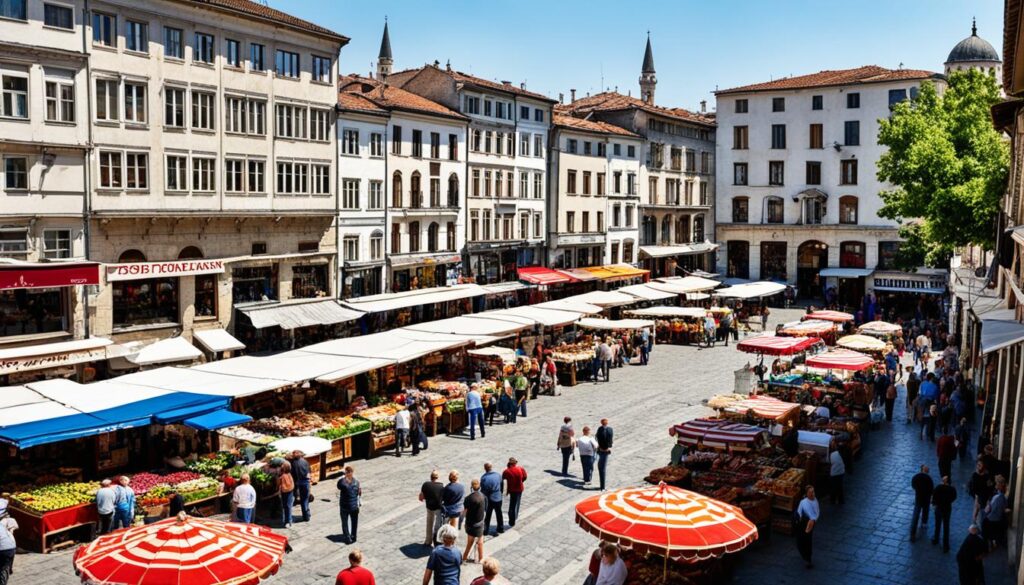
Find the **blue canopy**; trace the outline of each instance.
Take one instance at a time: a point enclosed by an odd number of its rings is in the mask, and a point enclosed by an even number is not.
[[[252,417],[231,411],[227,409],[219,409],[209,413],[184,420],[184,424],[195,429],[205,431],[210,431],[242,424],[252,421]]]

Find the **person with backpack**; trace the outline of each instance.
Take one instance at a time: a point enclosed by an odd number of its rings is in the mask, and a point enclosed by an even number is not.
[[[294,499],[294,490],[295,488],[294,479],[291,473],[291,464],[285,460],[279,468],[279,473],[276,480],[282,512],[282,523],[285,528],[292,527]]]
[[[568,476],[568,469],[570,458],[573,455],[576,444],[575,435],[571,422],[571,417],[566,416],[563,420],[563,424],[560,429],[557,439],[556,446],[561,452],[562,456],[562,476]]]

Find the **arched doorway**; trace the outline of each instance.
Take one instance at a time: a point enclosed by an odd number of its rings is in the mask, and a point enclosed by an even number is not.
[[[799,244],[797,256],[797,281],[798,293],[801,297],[810,298],[822,297],[821,283],[819,277],[819,271],[827,266],[828,260],[828,246],[822,242],[813,240]]]

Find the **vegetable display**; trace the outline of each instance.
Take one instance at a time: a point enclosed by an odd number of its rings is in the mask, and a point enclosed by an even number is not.
[[[13,495],[13,500],[27,509],[38,512],[49,512],[92,502],[100,486],[98,482],[70,482],[68,483],[60,483],[42,487],[26,492],[20,492]]]
[[[394,416],[401,407],[395,404],[387,404],[363,410],[357,413],[355,416],[370,422],[372,426],[371,428],[373,433],[380,433],[388,431],[394,428]]]
[[[446,403],[445,408],[449,413],[453,413],[464,412],[466,409],[465,403],[465,399],[453,399],[455,400],[450,400]]]
[[[329,427],[322,429],[317,432],[317,436],[329,440],[334,440],[364,432],[371,429],[372,423],[368,421],[352,417],[347,417],[344,421]]]
[[[209,477],[218,477],[224,469],[234,466],[237,458],[229,452],[222,451],[202,456],[194,461],[190,461],[186,463],[186,468],[190,471]]]

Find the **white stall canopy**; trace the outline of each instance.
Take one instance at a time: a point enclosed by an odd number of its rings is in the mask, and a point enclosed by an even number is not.
[[[761,281],[736,285],[715,291],[714,295],[724,298],[750,299],[767,297],[784,292],[787,287],[783,284],[767,281]]]
[[[439,287],[409,291],[398,293],[388,293],[367,296],[351,299],[346,299],[343,304],[353,309],[366,312],[382,312],[424,305],[455,301],[484,295],[488,292],[479,285],[470,283],[456,285],[448,287]]]
[[[612,330],[632,330],[646,328],[653,328],[655,324],[653,321],[638,319],[623,319],[617,320],[593,318],[582,318],[577,324],[578,326],[591,329]]]
[[[637,316],[660,317],[695,318],[704,318],[707,314],[708,310],[700,307],[677,307],[668,306],[664,307],[652,307],[628,311],[628,313]]]
[[[626,293],[647,301],[653,301],[671,299],[679,295],[674,292],[661,290],[649,284],[638,284],[618,288],[616,292]]]
[[[647,284],[652,288],[663,291],[670,292],[677,294],[684,294],[711,290],[716,288],[721,285],[718,281],[695,276],[689,276],[680,278],[666,279],[663,281],[655,281]]]
[[[213,328],[215,329],[195,330],[192,337],[208,350],[214,353],[218,353],[245,349],[245,345],[240,341],[222,328]]]
[[[136,352],[123,356],[126,360],[136,365],[141,366],[188,361],[193,361],[202,357],[202,352],[182,337],[175,337],[161,340],[143,347]]]
[[[551,308],[541,308],[538,306],[522,306],[508,309],[493,311],[485,313],[487,315],[504,315],[522,318],[529,319],[548,327],[563,326],[575,322],[584,314],[576,311]],[[595,307],[600,312],[600,307]]]
[[[260,329],[277,326],[285,330],[291,330],[303,327],[338,324],[355,320],[362,316],[363,312],[344,307],[335,299],[300,299],[280,303],[266,304],[262,303],[235,307],[249,318],[255,328]]]
[[[628,305],[638,302],[637,298],[628,294],[615,291],[594,291],[562,299],[565,301],[580,302],[603,307],[610,307]]]

